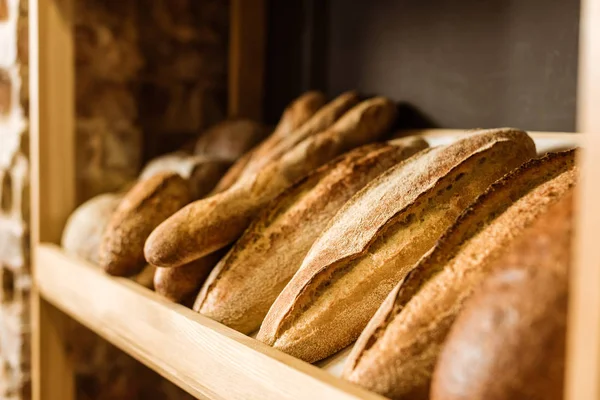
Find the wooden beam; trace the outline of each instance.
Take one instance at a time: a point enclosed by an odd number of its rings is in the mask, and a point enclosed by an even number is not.
[[[580,34],[579,49],[579,65],[577,117],[577,130],[581,132],[589,133],[591,132],[600,133],[600,114],[597,109],[600,102],[600,0],[581,0]]]
[[[30,113],[31,205],[31,241],[33,250],[41,241],[58,243],[66,219],[75,206],[74,121],[74,70],[73,33],[73,0],[29,0]],[[41,298],[36,286],[31,292],[32,362],[32,392],[34,400],[73,400],[75,395],[73,369],[67,353],[65,332],[67,317]],[[31,255],[35,273],[35,254]]]
[[[266,37],[266,11],[265,0],[230,0],[230,24],[228,112],[231,117],[239,117],[250,118],[260,121],[263,117],[262,113],[264,88],[264,77]]]
[[[569,400],[592,399],[600,399],[600,247],[597,242],[600,235],[600,208],[598,204],[600,193],[598,178],[600,171],[600,114],[597,109],[600,102],[600,0],[581,0],[580,45],[577,122],[579,131],[585,132],[583,140],[584,150],[579,160],[582,168],[582,174],[579,189],[577,228],[574,239],[573,267],[570,277],[570,289],[567,345],[565,398]]]

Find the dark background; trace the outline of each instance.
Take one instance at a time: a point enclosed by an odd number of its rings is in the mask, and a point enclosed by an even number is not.
[[[531,130],[574,131],[575,127],[578,40],[580,4],[578,0],[395,0],[271,0],[269,6],[265,106],[266,122],[275,122],[286,104],[301,92],[312,88],[324,90],[330,97],[354,87],[365,94],[383,94],[407,106],[402,123],[408,127],[432,127],[461,128],[513,126]]]

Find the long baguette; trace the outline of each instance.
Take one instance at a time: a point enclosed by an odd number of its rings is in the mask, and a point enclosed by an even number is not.
[[[440,354],[435,370],[431,388],[431,399],[436,400],[563,400],[567,315],[568,289],[568,276],[571,262],[573,223],[573,195],[569,194],[540,217],[495,264],[490,275],[467,303],[454,324]]]
[[[256,157],[260,157],[267,153],[272,148],[303,125],[313,117],[316,112],[326,104],[326,97],[322,92],[314,91],[310,91],[303,94],[293,101],[284,111],[279,122],[275,128],[272,134],[259,145],[256,150]]]
[[[326,99],[323,93],[314,91],[310,91],[302,95],[291,103],[284,111],[280,120],[274,131],[262,142],[237,160],[229,169],[216,186],[212,193],[215,194],[226,190],[238,181],[246,169],[251,170],[257,169],[253,164],[257,163],[257,160],[264,156],[285,137],[306,123],[325,103]]]
[[[129,276],[136,274],[142,270],[146,264],[143,251],[145,241],[154,228],[186,204],[190,202],[191,196],[188,182],[176,173],[159,173],[145,180],[140,181],[128,191],[113,214],[102,236],[99,253],[99,263],[110,275]]]
[[[316,168],[349,150],[377,139],[392,125],[396,115],[396,105],[386,98],[374,98],[360,103],[347,113],[329,129],[309,137],[280,159],[264,167],[253,181],[237,184],[228,190],[206,199],[195,202],[184,208],[160,225],[149,237],[145,246],[146,259],[153,264],[162,267],[176,267],[192,261],[219,249],[236,240],[248,226],[259,210],[268,202],[297,180]]]
[[[433,246],[442,233],[475,198],[497,179],[535,155],[535,144],[525,132],[512,129],[499,129],[479,132],[453,144],[424,151],[384,173],[355,195],[336,215],[328,227],[311,248],[300,269],[276,300],[262,324],[258,339],[283,351],[309,362],[314,362],[333,354],[356,340],[387,294],[410,270],[416,261]]]
[[[244,170],[239,180],[247,180],[252,179],[257,172],[270,163],[280,159],[300,143],[309,138],[320,133],[324,130],[333,125],[338,119],[359,102],[359,98],[356,92],[351,91],[342,94],[316,112],[314,116],[304,124],[268,147],[267,146],[254,154],[248,165]]]
[[[193,300],[192,296],[196,295],[198,291],[214,266],[225,253],[222,251],[218,251],[190,263],[176,268],[156,268],[153,281],[155,291],[159,294],[172,301],[178,303],[182,303]]]
[[[403,281],[396,286],[359,338],[347,362],[344,377],[349,380],[386,396],[397,399],[428,399],[431,376],[440,347],[464,301],[481,282],[493,261],[503,254],[510,243],[551,205],[557,202],[574,184],[576,176],[573,151],[549,156],[527,163],[495,184],[468,209],[444,235],[430,253],[422,259]]]
[[[194,305],[196,311],[246,334],[256,331],[277,296],[297,270],[310,247],[335,213],[350,197],[378,175],[396,163],[429,146],[422,138],[408,138],[391,144],[373,144],[360,147],[342,156],[294,184],[266,206],[227,255],[213,270],[204,285]]]

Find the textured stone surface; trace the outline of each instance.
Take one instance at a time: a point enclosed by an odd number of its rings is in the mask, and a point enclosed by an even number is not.
[[[227,3],[220,0],[157,0],[150,2],[139,0],[77,0],[76,5],[76,151],[78,194],[80,202],[102,192],[113,190],[135,178],[143,159],[176,147],[224,115],[227,55]],[[27,118],[29,105],[28,90],[28,2],[24,0],[0,0],[0,400],[30,399],[30,333],[28,299],[31,287],[29,263],[29,175]],[[72,321],[69,344],[76,371],[78,399],[136,399],[177,400],[191,397],[80,325]]]
[[[22,53],[27,51],[27,35],[19,36],[18,31],[27,30],[27,8],[20,6],[19,0],[0,0],[0,284],[0,398],[8,400],[25,399],[30,396],[30,369],[29,314],[28,299],[31,286],[28,243],[29,237],[28,223],[29,219],[28,197],[29,183],[29,163],[27,157],[28,145],[26,125],[28,102],[28,87],[22,83],[27,80],[27,57],[21,57]]]

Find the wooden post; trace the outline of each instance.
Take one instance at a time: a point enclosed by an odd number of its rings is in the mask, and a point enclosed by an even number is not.
[[[74,91],[73,0],[29,0],[30,104],[31,211],[32,216],[31,229],[33,274],[35,274],[35,249],[40,242],[59,242],[62,228],[66,219],[75,206],[74,154]],[[66,316],[43,299],[35,287],[31,293],[32,335],[32,391],[34,400],[74,400],[74,378],[72,366],[67,354],[65,339]]]
[[[230,5],[230,27],[228,101],[228,112],[231,117],[241,117],[250,118],[260,121],[262,118],[265,54],[266,9],[264,0],[231,0]]]
[[[597,109],[600,102],[600,0],[581,0],[579,81],[578,86],[578,130],[584,133],[584,151],[580,159],[582,174],[579,191],[579,212],[578,225],[574,240],[574,267],[571,273],[570,284],[566,381],[565,396],[566,400],[600,399],[600,246],[598,242],[600,231],[600,208],[597,203],[600,198],[600,187],[597,182],[600,171],[600,114]]]

